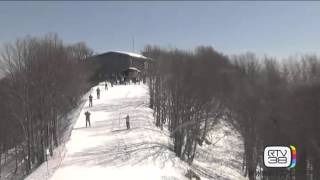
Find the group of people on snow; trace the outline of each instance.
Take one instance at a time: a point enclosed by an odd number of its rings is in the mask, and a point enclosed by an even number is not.
[[[146,74],[144,73],[142,73],[136,76],[132,77],[129,76],[124,74],[119,73],[117,74],[111,74],[113,75],[109,76],[108,81],[110,81],[111,86],[115,85],[116,84],[121,84],[123,85],[130,84],[130,82],[134,83],[135,84],[140,84],[141,80],[145,85],[146,81]]]
[[[88,111],[87,111],[83,114],[85,114],[86,124],[86,129],[88,126],[91,127],[91,123],[90,118],[91,113]],[[93,105],[93,97],[90,93],[89,98],[89,107],[92,107]],[[97,99],[100,99],[100,90],[99,86],[96,90],[97,95]],[[105,88],[107,91],[107,82],[105,82]]]
[[[88,126],[91,127],[91,123],[90,118],[91,113],[88,111],[87,111],[83,114],[85,114],[86,124],[86,129]],[[130,118],[128,114],[125,118],[126,122],[126,126],[129,131],[130,128]],[[93,97],[90,93],[89,98],[89,107],[92,107],[93,105]],[[96,90],[97,95],[97,99],[100,99],[100,91],[99,86]],[[106,80],[105,83],[105,90],[108,90],[108,85]],[[112,86],[113,86],[112,82],[111,85]]]

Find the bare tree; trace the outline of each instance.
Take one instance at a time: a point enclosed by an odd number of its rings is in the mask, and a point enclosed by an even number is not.
[[[8,121],[7,125],[11,127],[13,132],[22,131],[21,137],[14,135],[14,141],[10,145],[15,147],[16,151],[16,164],[22,160],[18,158],[23,157],[24,167],[26,174],[30,173],[32,169],[36,167],[46,160],[46,151],[48,148],[53,156],[53,148],[59,145],[59,138],[63,132],[62,128],[67,122],[63,118],[65,114],[77,105],[79,99],[88,88],[87,71],[84,63],[82,63],[91,53],[84,44],[74,46],[82,48],[76,48],[71,51],[69,47],[65,46],[56,34],[48,34],[47,36],[41,37],[27,37],[21,40],[17,40],[15,44],[8,44],[2,54],[3,70],[5,73],[5,77],[1,82],[0,96],[6,97],[5,101],[1,101],[0,105],[4,105],[7,109],[1,107],[1,114],[5,114]],[[10,136],[3,136],[8,138],[6,141],[10,140]]]

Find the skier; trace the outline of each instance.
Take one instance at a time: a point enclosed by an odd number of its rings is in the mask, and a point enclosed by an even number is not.
[[[87,111],[85,112],[86,120],[86,129],[89,123],[89,127],[91,127],[90,117],[91,113]]]
[[[130,128],[130,118],[128,114],[125,119],[126,119],[126,122],[127,130],[131,129]]]
[[[105,90],[108,90],[108,85],[106,80],[105,83]]]
[[[90,93],[89,100],[89,107],[92,107],[92,100],[93,98],[91,94]]]
[[[99,86],[96,90],[97,94],[97,99],[100,99],[100,91]]]

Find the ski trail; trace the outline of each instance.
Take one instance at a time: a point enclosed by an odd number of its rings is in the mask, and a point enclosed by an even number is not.
[[[100,99],[96,99],[95,86],[93,89],[93,107],[88,108],[88,103],[85,104],[73,129],[70,139],[66,144],[67,153],[60,166],[55,172],[51,178],[52,180],[75,179],[79,180],[84,179],[135,179],[139,180],[176,179],[186,179],[184,175],[187,165],[174,155],[168,142],[168,134],[162,132],[152,124],[152,110],[148,108],[148,88],[144,85],[119,85],[112,87],[105,91],[101,83],[100,87],[101,91]],[[91,127],[86,129],[84,111],[89,111],[91,114]],[[130,130],[126,130],[125,117],[128,113],[130,117]]]

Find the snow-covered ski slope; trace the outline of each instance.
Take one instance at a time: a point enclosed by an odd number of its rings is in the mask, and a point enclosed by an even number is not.
[[[240,169],[241,165],[241,159],[239,153],[241,153],[241,143],[238,135],[232,135],[228,137],[224,137],[226,132],[232,130],[222,125],[217,134],[213,134],[211,139],[213,142],[218,141],[215,145],[209,145],[199,148],[199,153],[196,157],[194,165],[191,167],[175,156],[171,149],[169,134],[166,130],[162,131],[154,126],[154,122],[152,114],[152,109],[148,108],[148,103],[149,99],[148,88],[146,85],[117,85],[105,90],[103,84],[100,84],[101,94],[100,99],[97,99],[95,86],[92,92],[93,97],[93,107],[88,107],[88,101],[83,107],[72,131],[71,136],[65,147],[59,149],[65,149],[63,154],[50,160],[48,168],[45,163],[27,178],[32,180],[41,179],[64,180],[100,179],[109,180],[184,180],[187,169],[191,168],[202,177],[200,179],[244,179],[241,175]],[[91,112],[91,127],[85,128],[85,111]],[[131,129],[126,130],[125,117],[129,114]]]

